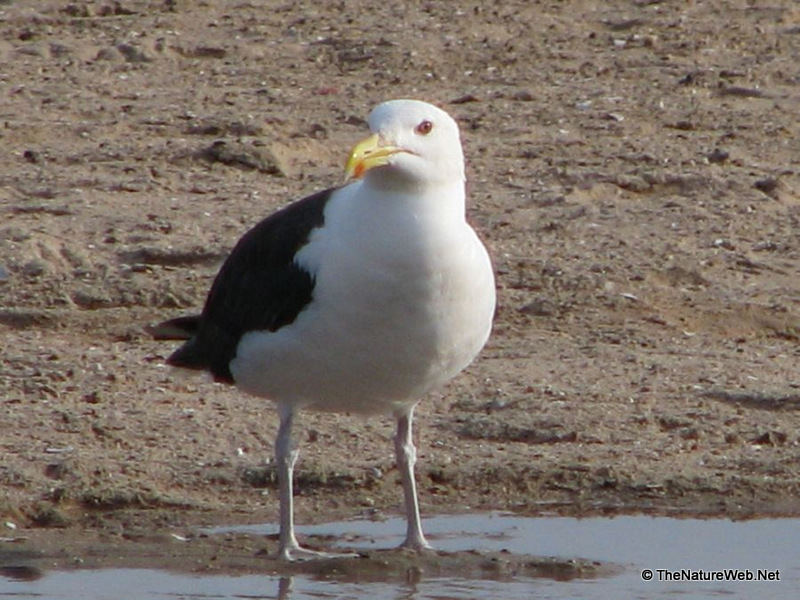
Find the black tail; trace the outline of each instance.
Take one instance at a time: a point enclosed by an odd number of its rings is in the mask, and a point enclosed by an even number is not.
[[[233,378],[229,366],[230,357],[225,354],[219,354],[216,349],[227,346],[221,343],[213,343],[208,340],[217,340],[225,338],[225,334],[206,322],[202,331],[200,329],[201,315],[192,315],[169,320],[144,328],[155,340],[179,340],[185,342],[169,356],[166,361],[171,366],[197,370],[209,370],[217,382],[233,383]]]

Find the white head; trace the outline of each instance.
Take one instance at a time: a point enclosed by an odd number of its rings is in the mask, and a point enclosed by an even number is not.
[[[349,177],[359,178],[363,175],[370,179],[373,184],[385,187],[424,187],[465,182],[464,161],[458,126],[446,112],[430,104],[415,100],[392,100],[381,104],[374,108],[369,117],[369,126],[374,135],[355,146],[348,161],[347,172]]]

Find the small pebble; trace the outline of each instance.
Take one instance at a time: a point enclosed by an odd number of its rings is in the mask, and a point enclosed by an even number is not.
[[[754,187],[765,194],[770,195],[774,194],[777,189],[779,185],[778,179],[771,177],[766,177],[755,182]]]
[[[728,159],[730,155],[728,152],[718,148],[716,148],[706,156],[710,163],[720,164],[724,162]]]

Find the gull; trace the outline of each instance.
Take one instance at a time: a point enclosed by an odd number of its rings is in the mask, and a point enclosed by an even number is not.
[[[402,547],[418,552],[430,548],[422,529],[414,472],[416,453],[412,433],[414,411],[419,401],[454,377],[472,362],[489,338],[496,302],[493,270],[486,248],[466,219],[465,166],[458,125],[444,110],[423,101],[402,99],[384,102],[373,109],[368,119],[371,135],[354,147],[346,164],[347,183],[305,197],[266,217],[239,240],[216,276],[200,315],[179,317],[150,328],[156,338],[185,340],[166,361],[172,366],[210,372],[214,379],[275,403],[280,420],[275,445],[279,490],[279,559],[288,560],[307,559],[326,555],[301,547],[295,535],[293,511],[293,471],[299,454],[291,435],[297,413],[306,410],[393,416],[396,421],[395,452],[403,490],[408,529]]]

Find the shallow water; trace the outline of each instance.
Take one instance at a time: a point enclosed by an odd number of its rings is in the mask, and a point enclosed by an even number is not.
[[[487,551],[507,550],[513,553],[540,556],[580,557],[621,565],[621,573],[612,577],[562,582],[545,579],[521,579],[505,582],[436,577],[411,583],[355,583],[316,580],[302,576],[287,578],[254,575],[228,576],[197,576],[153,570],[117,569],[52,572],[35,581],[0,576],[0,598],[76,599],[99,600],[122,598],[163,599],[225,599],[290,598],[294,600],[316,600],[334,598],[368,598],[378,600],[469,599],[526,600],[532,598],[562,599],[579,597],[592,599],[643,598],[712,598],[741,599],[757,597],[795,598],[800,590],[800,519],[766,519],[736,522],[719,519],[709,520],[637,517],[597,518],[527,518],[504,514],[475,514],[427,518],[424,527],[439,550],[454,551],[473,549]],[[401,518],[382,521],[338,522],[300,528],[301,533],[342,537],[348,546],[366,549],[390,548],[400,543],[405,526]],[[713,572],[724,578],[769,575],[780,579],[771,581],[665,581],[665,570],[675,571],[689,569],[688,575]],[[274,526],[227,527],[223,530],[259,534],[274,533]],[[644,569],[653,571],[653,579],[647,582],[641,577]]]

